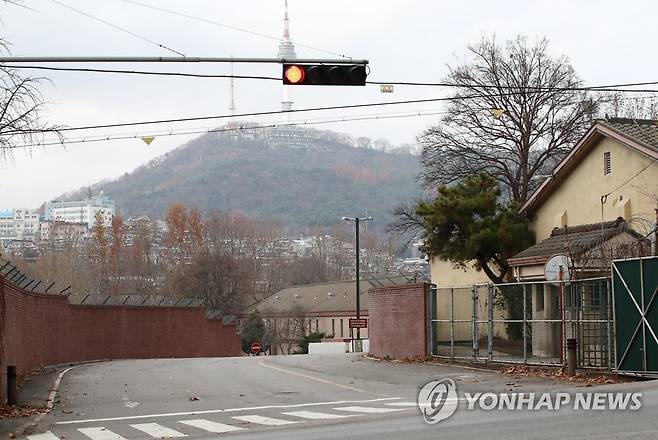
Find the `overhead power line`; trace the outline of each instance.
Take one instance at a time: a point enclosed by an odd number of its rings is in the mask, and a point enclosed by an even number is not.
[[[232,74],[228,75],[218,74],[204,74],[181,72],[165,72],[151,71],[133,70],[111,69],[87,68],[63,67],[57,67],[34,65],[20,65],[0,64],[0,67],[18,69],[29,69],[53,71],[79,72],[88,73],[100,73],[125,74],[159,76],[187,77],[200,78],[227,78],[242,79],[271,80],[282,81],[281,77],[260,76],[246,75],[236,75]]]
[[[181,118],[173,118],[156,120],[124,122],[120,123],[90,125],[75,127],[65,127],[57,129],[10,130],[3,132],[3,135],[9,135],[29,133],[62,132],[107,128],[111,128],[169,123],[198,121],[219,119],[249,117],[293,113],[300,113],[320,111],[340,110],[360,108],[377,107],[395,105],[415,104],[437,102],[455,101],[465,99],[476,99],[482,96],[477,94],[475,95],[469,95],[405,100],[331,106],[326,106],[284,110],[253,112],[230,115],[231,114],[201,116]],[[526,92],[507,92],[498,94],[498,97],[511,96]],[[657,89],[652,92],[658,92]]]
[[[654,158],[648,164],[635,174],[623,183],[616,187],[616,188],[601,196],[601,203],[603,204],[607,201],[607,197],[625,186],[631,182],[635,179],[651,166],[658,161],[658,159]]]
[[[480,95],[468,95],[470,96],[430,98],[410,100],[390,101],[371,103],[329,106],[294,109],[285,111],[281,110],[273,111],[254,112],[230,115],[229,114],[179,118],[162,119],[158,120],[128,122],[108,124],[102,124],[74,127],[66,127],[55,129],[12,130],[3,132],[4,135],[31,133],[62,132],[107,128],[111,128],[146,125],[182,122],[234,118],[261,116],[291,113],[299,113],[319,111],[339,110],[397,105],[426,103],[478,98]],[[513,95],[516,93],[510,93],[507,95]]]
[[[86,137],[69,140],[48,141],[17,145],[12,146],[7,148],[16,149],[49,146],[99,142],[116,140],[137,139],[147,135],[155,138],[186,135],[240,131],[256,130],[268,128],[275,128],[289,126],[306,126],[333,123],[372,120],[384,120],[438,115],[446,113],[443,111],[432,111],[424,112],[420,111],[406,114],[388,114],[370,115],[338,118],[319,120],[310,120],[294,122],[278,122],[248,126],[225,127],[200,130],[170,130],[159,134],[150,132],[148,133],[136,134],[106,135],[95,137]]]
[[[617,84],[601,86],[563,87],[520,86],[509,86],[489,84],[457,84],[445,82],[414,82],[394,81],[390,82],[380,81],[366,81],[366,84],[381,85],[427,86],[440,87],[462,88],[483,89],[500,89],[511,90],[536,91],[591,91],[614,92],[622,92],[653,93],[658,92],[656,89],[621,89],[621,87],[633,87],[651,85],[658,85],[658,81],[637,83],[633,83]]]
[[[26,133],[67,132],[72,131],[133,126],[195,121],[221,119],[249,117],[281,114],[290,113],[299,113],[317,111],[337,110],[395,105],[449,101],[456,98],[444,97],[442,98],[435,98],[395,101],[390,101],[375,103],[357,104],[294,109],[287,111],[281,111],[283,110],[244,113],[231,115],[227,114],[181,118],[175,118],[145,121],[126,122],[122,123],[92,125],[75,127],[65,127],[56,130],[52,129],[16,130],[3,132],[3,135]],[[463,96],[458,99],[463,99]]]
[[[82,15],[102,23],[115,29],[123,32],[166,50],[177,54],[181,56],[185,56],[184,54],[169,47],[165,45],[145,37],[127,29],[114,24],[104,19],[95,16],[91,14],[73,7],[62,2],[57,0],[49,0],[58,5]]]
[[[123,1],[154,10],[178,16],[197,21],[252,35],[280,42],[284,40],[282,38],[247,29],[234,26],[208,19],[183,13],[133,0],[123,0]],[[346,55],[312,46],[298,43],[300,42],[295,42],[296,46],[302,47],[320,52],[337,56],[349,59],[352,58]]]
[[[427,86],[455,88],[495,89],[512,90],[521,93],[528,91],[532,92],[551,91],[583,91],[629,93],[658,93],[658,89],[627,89],[621,87],[633,87],[651,85],[658,85],[658,81],[593,86],[573,87],[560,87],[506,86],[489,84],[466,85],[441,82],[431,83],[409,82],[366,81],[366,84],[377,85],[394,85]],[[92,73],[124,74],[203,78],[226,78],[282,81],[281,77],[257,75],[237,75],[192,73],[184,72],[134,70],[67,67],[57,67],[38,65],[26,65],[0,64],[1,67],[19,69],[29,69],[53,71]],[[274,58],[275,63],[281,61]]]

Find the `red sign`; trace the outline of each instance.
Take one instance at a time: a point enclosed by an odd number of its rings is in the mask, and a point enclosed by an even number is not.
[[[251,344],[251,351],[252,353],[257,354],[261,352],[262,348],[261,344],[257,342],[255,342]]]
[[[350,318],[349,321],[349,328],[367,328],[367,319],[363,318],[355,319],[357,318]]]

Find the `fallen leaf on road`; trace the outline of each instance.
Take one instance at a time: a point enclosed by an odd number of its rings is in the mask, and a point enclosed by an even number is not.
[[[194,396],[190,397],[189,396],[189,401],[199,401],[200,399],[198,397]]]
[[[9,418],[26,417],[42,413],[49,412],[46,408],[33,407],[27,406],[12,406],[0,404],[0,419],[5,418]]]

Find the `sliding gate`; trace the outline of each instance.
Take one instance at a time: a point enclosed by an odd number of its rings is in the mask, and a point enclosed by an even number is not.
[[[614,261],[612,267],[616,350],[615,357],[615,367],[619,372],[646,375],[658,375],[658,294],[658,257],[646,257],[634,259]]]

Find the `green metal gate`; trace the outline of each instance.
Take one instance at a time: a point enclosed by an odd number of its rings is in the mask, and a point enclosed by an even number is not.
[[[615,331],[615,367],[619,372],[653,375],[658,374],[658,299],[658,257],[647,257],[643,258],[613,261],[613,288]]]

